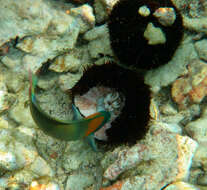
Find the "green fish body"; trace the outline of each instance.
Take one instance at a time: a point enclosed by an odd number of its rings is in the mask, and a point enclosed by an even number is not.
[[[29,89],[30,98],[29,96],[30,102],[30,111],[33,118],[33,119],[38,126],[40,128],[47,134],[58,139],[65,140],[65,141],[78,140],[84,138],[85,138],[95,151],[97,150],[95,143],[94,137],[94,133],[98,130],[108,122],[110,118],[110,113],[106,111],[100,111],[85,118],[82,117],[78,109],[73,104],[72,106],[76,119],[74,120],[59,120],[50,116],[50,115],[44,112],[39,105],[36,99],[35,94],[35,89],[37,82],[37,76],[31,73],[30,74],[30,91]]]

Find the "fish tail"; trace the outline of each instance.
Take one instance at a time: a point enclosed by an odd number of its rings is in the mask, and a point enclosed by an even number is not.
[[[35,95],[35,88],[37,84],[37,82],[38,80],[36,75],[31,72],[33,71],[29,70],[29,75],[30,87],[29,91],[30,97],[33,103],[36,102]]]

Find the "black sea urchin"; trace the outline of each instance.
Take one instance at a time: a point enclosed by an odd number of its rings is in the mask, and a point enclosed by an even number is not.
[[[168,62],[172,57],[181,40],[183,35],[182,22],[182,18],[180,14],[176,8],[170,0],[119,0],[113,8],[109,17],[108,25],[109,29],[110,36],[111,46],[115,54],[122,64],[129,66],[135,66],[136,68],[147,69],[155,68]]]
[[[149,120],[150,91],[148,86],[144,83],[143,79],[139,77],[136,73],[130,70],[125,69],[113,63],[109,63],[101,66],[93,66],[85,71],[82,77],[75,86],[71,89],[74,96],[78,94],[82,95],[88,92],[92,87],[98,86],[110,88],[119,93],[124,97],[124,104],[121,108],[121,112],[117,117],[111,124],[111,128],[106,130],[107,140],[107,144],[116,143],[114,144],[123,143],[135,143],[137,139],[141,138],[146,133],[148,120]]]

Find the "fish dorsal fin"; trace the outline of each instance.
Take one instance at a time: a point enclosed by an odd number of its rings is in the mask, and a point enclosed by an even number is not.
[[[74,115],[73,119],[75,120],[79,120],[84,118],[85,117],[81,114],[79,109],[73,104],[72,103],[72,108]]]

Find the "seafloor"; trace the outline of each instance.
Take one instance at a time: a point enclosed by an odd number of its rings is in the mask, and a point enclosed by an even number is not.
[[[39,91],[38,98],[43,109],[55,117],[60,118],[71,118],[71,99],[65,92],[71,89],[81,77],[84,69],[93,64],[100,65],[110,61],[117,62],[111,49],[107,24],[108,16],[116,0],[64,0],[0,0],[0,6],[0,190],[120,190],[184,190],[207,189],[207,53],[207,0],[172,0],[174,4],[182,15],[184,35],[180,45],[169,63],[156,69],[150,70],[145,74],[145,83],[149,85],[151,90],[151,97],[149,130],[144,138],[131,145],[124,143],[117,146],[109,146],[100,145],[100,152],[95,152],[82,140],[66,142],[55,139],[43,133],[34,123],[30,113],[28,87],[29,89],[28,69],[34,72],[45,66],[38,82]]]

